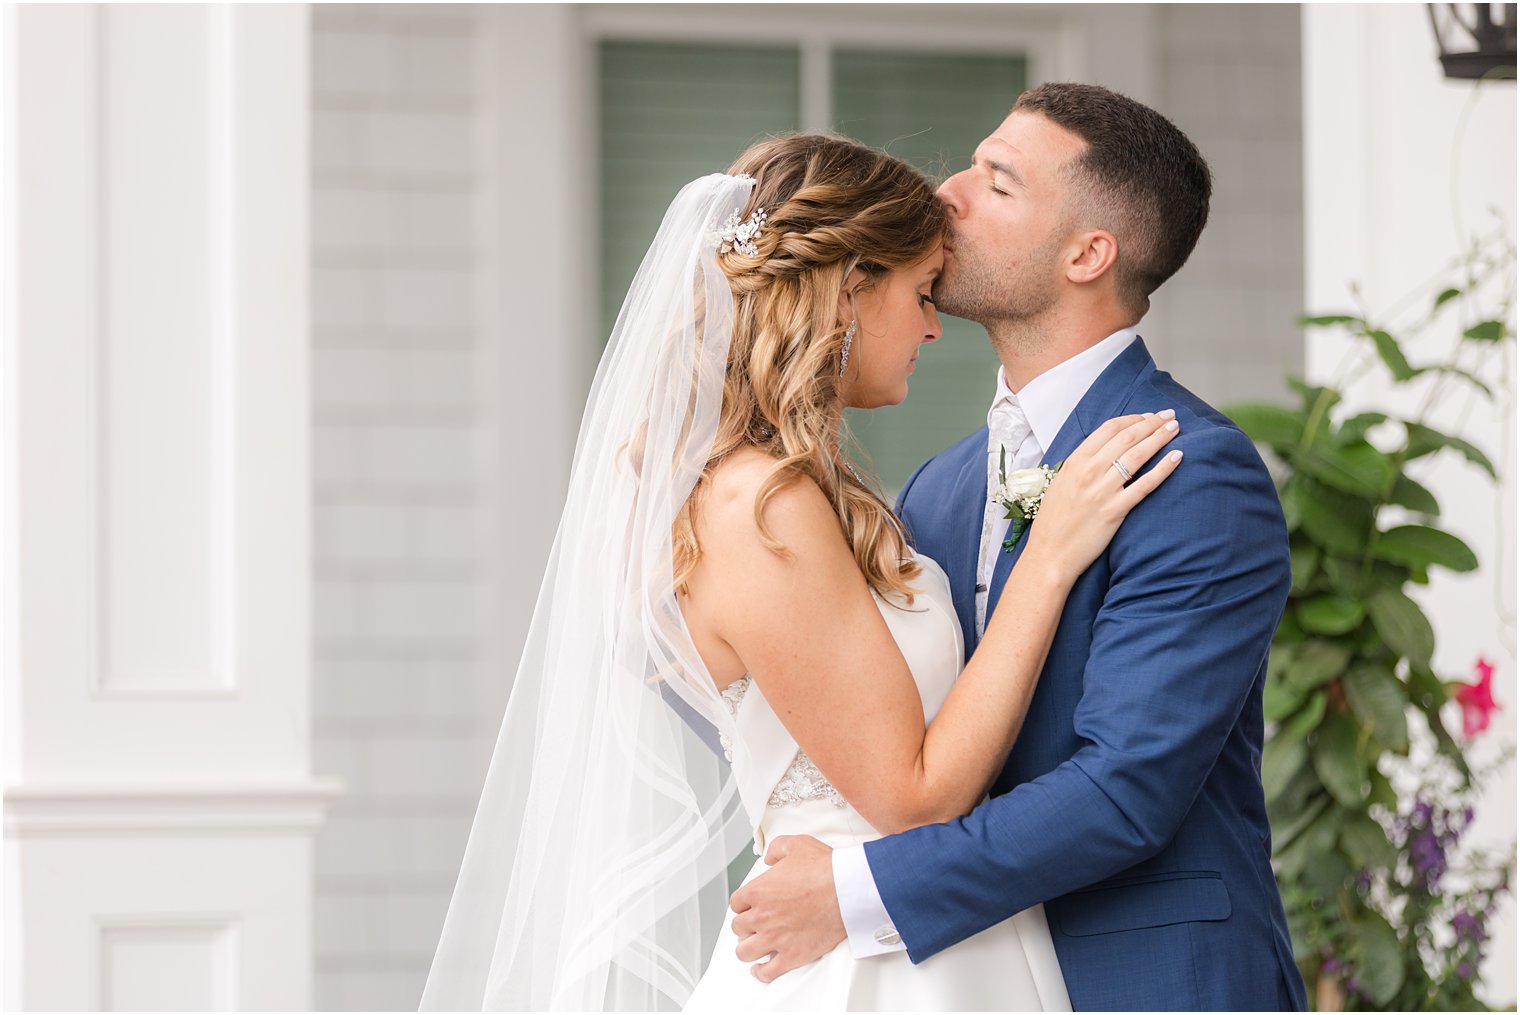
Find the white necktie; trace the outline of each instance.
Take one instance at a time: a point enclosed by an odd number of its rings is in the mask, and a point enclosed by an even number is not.
[[[1020,453],[1032,431],[1016,400],[1004,398],[993,405],[988,417],[989,438],[987,460],[988,494],[985,506],[979,553],[976,593],[976,630],[978,638],[984,633],[989,589],[996,566],[1000,540],[994,536],[1003,532],[1006,521],[1006,508],[996,497],[1002,473],[1031,466]]]

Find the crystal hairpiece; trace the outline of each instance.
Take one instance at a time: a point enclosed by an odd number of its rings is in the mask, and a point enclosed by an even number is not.
[[[715,235],[715,244],[719,253],[727,253],[734,251],[750,256],[757,256],[759,251],[754,241],[758,236],[766,220],[766,214],[763,208],[757,208],[748,219],[741,223],[738,210],[732,212]]]

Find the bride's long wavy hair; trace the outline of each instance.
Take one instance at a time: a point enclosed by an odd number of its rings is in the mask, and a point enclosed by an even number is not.
[[[831,502],[856,561],[870,585],[883,595],[892,590],[912,598],[911,580],[919,575],[899,520],[879,494],[845,471],[835,450],[843,435],[840,366],[847,321],[840,321],[838,302],[848,273],[857,266],[865,273],[864,288],[881,283],[890,271],[917,263],[946,235],[947,216],[928,181],[912,166],[883,152],[844,138],[811,134],[767,139],[748,148],[727,171],[752,175],[757,181],[740,221],[763,207],[766,218],[752,255],[735,250],[717,255],[735,299],[735,321],[716,438],[705,470],[673,525],[676,587],[683,587],[701,555],[692,520],[717,466],[742,447],[759,447],[777,460],[756,494],[753,517],[764,541],[774,550],[784,549],[767,528],[763,513],[769,498],[788,483],[805,476],[817,484]]]

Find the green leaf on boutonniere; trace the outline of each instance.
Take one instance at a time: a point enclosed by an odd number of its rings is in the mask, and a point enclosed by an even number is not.
[[[1011,520],[1008,537],[1004,541],[1002,545],[1005,552],[1012,552],[1028,523],[1027,519],[1015,513],[1011,513]]]

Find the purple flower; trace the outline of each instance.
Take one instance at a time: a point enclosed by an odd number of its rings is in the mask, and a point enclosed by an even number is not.
[[[1472,965],[1468,962],[1461,962],[1456,969],[1456,975],[1464,981],[1472,979],[1473,970]]]
[[[1365,895],[1370,892],[1373,880],[1371,872],[1366,870],[1359,872],[1356,878],[1356,886],[1359,893]]]
[[[1417,876],[1423,879],[1427,891],[1434,893],[1437,885],[1447,868],[1447,860],[1445,847],[1434,833],[1427,828],[1417,831],[1410,845],[1410,860]]]
[[[1332,955],[1324,960],[1322,967],[1323,974],[1333,976],[1340,972],[1343,968],[1343,964]]]
[[[1433,813],[1432,805],[1428,802],[1420,799],[1415,805],[1413,812],[1412,817],[1417,824],[1424,826],[1428,826],[1431,821]]]
[[[1460,912],[1453,918],[1452,927],[1459,941],[1467,941],[1478,942],[1483,940],[1486,936],[1484,924],[1481,918],[1467,912]]]
[[[1353,995],[1358,995],[1361,993],[1358,979],[1354,975],[1346,981],[1345,985],[1347,992]]]

